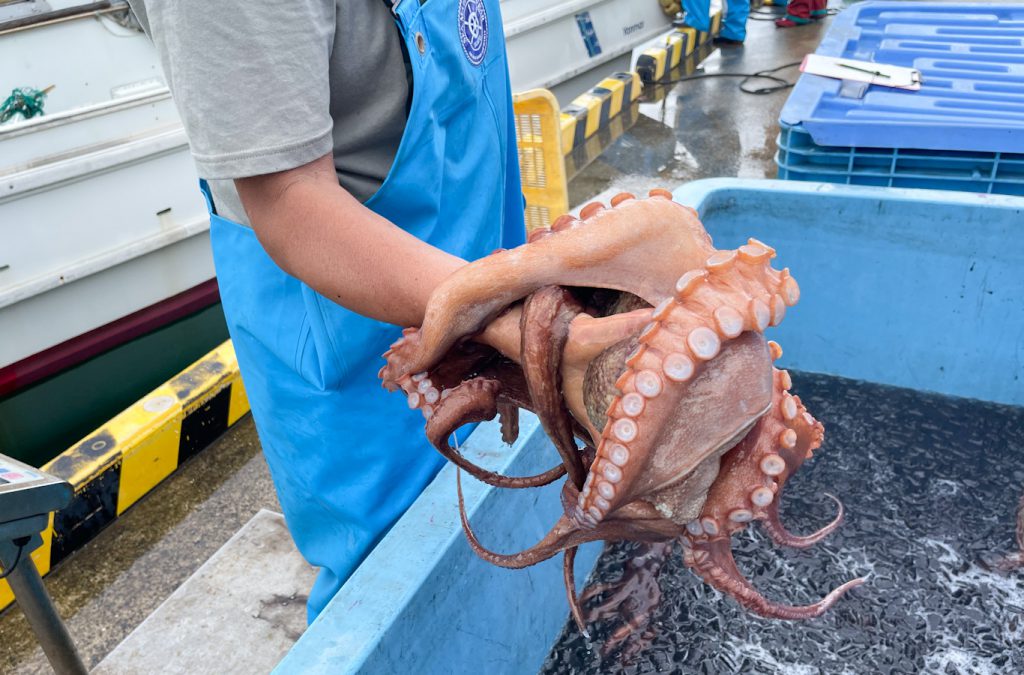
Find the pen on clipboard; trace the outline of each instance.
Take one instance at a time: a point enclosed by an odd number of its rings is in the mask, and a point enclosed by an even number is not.
[[[883,78],[890,79],[890,76],[880,71],[867,69],[843,63],[836,64],[841,67],[865,73],[870,74],[874,76]]]

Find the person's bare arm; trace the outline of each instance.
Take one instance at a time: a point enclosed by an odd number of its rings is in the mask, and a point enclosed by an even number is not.
[[[324,296],[362,315],[401,326],[420,326],[429,295],[443,279],[466,262],[416,238],[364,206],[338,184],[332,157],[328,155],[307,164],[287,171],[235,180],[236,188],[256,235],[267,252],[282,269],[305,282]]]

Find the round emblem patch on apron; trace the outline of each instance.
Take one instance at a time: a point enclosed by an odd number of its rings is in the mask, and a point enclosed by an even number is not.
[[[487,52],[488,30],[488,22],[486,10],[482,0],[460,0],[458,13],[459,29],[459,34],[463,50],[469,62],[477,67],[481,64]]]

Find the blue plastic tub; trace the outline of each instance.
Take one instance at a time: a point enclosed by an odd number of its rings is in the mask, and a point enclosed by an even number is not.
[[[1020,237],[1024,214],[1024,198],[926,190],[862,188],[824,184],[716,179],[696,182],[674,192],[679,202],[695,205],[718,248],[736,247],[752,236],[777,247],[776,267],[789,266],[804,292],[799,303],[771,335],[786,351],[786,367],[935,392],[1016,405],[1024,403],[1024,239]]]
[[[1011,404],[1024,405],[1024,238],[1019,236],[1024,199],[948,192],[879,189],[773,181],[720,179],[695,182],[674,192],[677,200],[696,207],[719,248],[736,247],[752,235],[778,248],[777,267],[790,266],[803,291],[800,302],[769,335],[784,347],[783,366]],[[567,618],[559,559],[522,571],[500,569],[476,559],[464,541],[456,511],[454,470],[446,467],[322,613],[279,666],[280,673],[489,673],[536,673]],[[516,551],[537,541],[558,516],[557,485],[544,490],[495,490],[468,478],[464,484],[472,521],[484,544],[501,551]],[[548,468],[557,456],[533,417],[524,416],[520,440],[510,449],[501,443],[497,424],[481,424],[466,444],[466,454],[489,469],[520,475]],[[577,559],[577,579],[585,578],[599,550],[592,544]]]
[[[947,189],[1019,195],[1024,191],[1024,4],[962,4],[911,2],[866,2],[846,9],[838,16],[817,50],[818,54],[918,68],[924,76],[922,90],[914,92],[871,85],[860,98],[841,95],[839,80],[802,74],[780,116],[779,152],[776,157],[780,178],[884,186]]]

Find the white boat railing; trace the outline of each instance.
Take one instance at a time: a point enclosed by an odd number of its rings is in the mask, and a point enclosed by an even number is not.
[[[0,142],[27,134],[41,131],[73,122],[81,121],[121,111],[129,108],[155,103],[172,98],[169,90],[165,85],[161,84],[149,91],[82,106],[0,126]]]
[[[4,183],[5,189],[0,195],[0,205],[34,191],[59,187],[61,184],[76,180],[120,166],[159,157],[189,147],[183,126],[179,123],[157,128],[92,145],[79,147],[73,151],[41,158],[28,167],[17,170],[0,172],[0,180]]]

